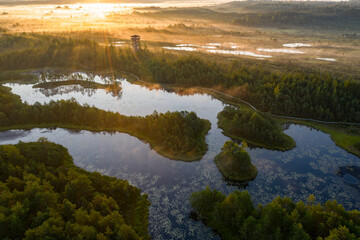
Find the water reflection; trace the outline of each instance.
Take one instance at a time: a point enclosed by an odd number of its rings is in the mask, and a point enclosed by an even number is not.
[[[46,102],[51,100],[75,98],[81,103],[86,103],[102,109],[116,111],[126,115],[149,115],[155,110],[159,112],[174,111],[195,111],[200,117],[211,120],[212,127],[206,139],[209,149],[201,161],[190,163],[170,160],[157,154],[145,143],[127,134],[117,133],[79,131],[75,132],[62,129],[34,129],[30,131],[14,130],[0,133],[0,144],[34,141],[41,137],[45,137],[68,148],[76,165],[90,171],[96,171],[123,179],[127,179],[130,183],[139,187],[148,194],[151,202],[149,219],[150,223],[149,229],[153,239],[217,239],[209,228],[205,227],[201,222],[195,222],[189,217],[191,210],[188,200],[192,192],[202,190],[208,185],[227,194],[239,188],[248,190],[255,204],[266,204],[278,195],[292,197],[295,201],[306,200],[309,194],[314,194],[320,203],[330,199],[335,199],[347,209],[360,209],[360,193],[336,174],[340,166],[355,166],[360,167],[359,158],[348,153],[335,145],[328,135],[304,126],[293,125],[286,126],[285,133],[293,137],[297,144],[296,148],[286,152],[272,151],[256,148],[248,150],[258,170],[257,178],[245,185],[237,185],[225,180],[212,160],[221,150],[222,145],[228,139],[217,126],[217,113],[223,109],[224,104],[206,94],[180,95],[160,89],[150,89],[122,81],[122,96],[120,100],[100,88],[90,96],[77,91],[47,96],[28,85],[7,85],[13,88],[13,92],[20,95],[23,100],[32,103],[37,101]]]
[[[188,201],[192,192],[201,190],[207,185],[226,193],[245,188],[249,191],[255,204],[260,203],[265,204],[277,196],[289,196],[297,201],[301,200],[305,201],[309,194],[314,194],[321,203],[329,199],[336,199],[348,209],[360,208],[360,196],[359,192],[354,193],[353,188],[344,182],[342,178],[336,175],[336,170],[341,166],[358,164],[358,159],[335,145],[327,134],[303,126],[291,125],[286,133],[293,137],[297,143],[297,148],[287,152],[270,151],[263,149],[255,149],[249,150],[253,163],[257,166],[258,172],[257,178],[246,185],[237,185],[225,180],[213,162],[213,158],[221,149],[216,135],[210,135],[207,140],[209,144],[209,150],[201,161],[190,163],[169,160],[159,155],[146,144],[134,137],[121,133],[94,133],[86,131],[73,132],[62,129],[34,129],[30,131],[7,131],[0,134],[1,144],[16,143],[20,140],[25,142],[34,141],[41,137],[45,137],[68,148],[76,165],[90,171],[95,171],[127,180],[132,184],[137,186],[147,193],[152,204],[150,208],[150,232],[155,239],[208,239],[215,238],[210,230],[198,222],[193,222],[188,216],[191,210]]]
[[[360,191],[360,167],[356,166],[342,166],[344,167],[340,167],[337,173],[337,175],[341,177],[346,184],[353,187],[359,191]]]
[[[91,97],[96,93],[96,89],[89,88],[85,88],[81,86],[77,85],[64,85],[66,86],[61,86],[53,88],[39,88],[39,92],[40,92],[46,96],[46,97],[50,97],[56,95],[63,95],[68,94],[72,92],[78,92],[89,97]]]

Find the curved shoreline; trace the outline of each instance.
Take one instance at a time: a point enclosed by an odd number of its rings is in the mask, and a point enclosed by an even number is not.
[[[245,104],[251,108],[255,111],[259,113],[266,114],[271,117],[279,119],[283,124],[287,123],[291,123],[298,124],[314,128],[330,135],[331,139],[335,142],[336,145],[350,153],[360,157],[360,151],[356,150],[353,146],[354,142],[360,142],[360,135],[353,135],[332,129],[340,125],[345,125],[348,127],[354,126],[356,127],[360,126],[360,123],[338,122],[330,122],[313,119],[306,118],[302,118],[287,116],[275,115],[277,114],[264,113],[255,108],[253,105],[241,99],[222,92],[214,89],[201,87],[192,87],[203,91],[218,99],[224,103],[226,103],[227,101],[216,95],[219,94],[232,99],[239,101],[243,104]],[[140,83],[147,84],[157,84],[155,83],[149,82],[142,80],[136,75],[125,71],[120,71],[131,76],[137,79]],[[184,87],[174,84],[165,84],[157,83],[161,86],[178,87]],[[236,103],[232,102],[228,102],[231,105],[236,105]],[[329,125],[329,127],[318,125],[319,124]]]
[[[0,132],[11,130],[30,130],[36,128],[59,128],[75,130],[82,130],[94,132],[115,132],[128,134],[134,137],[139,139],[139,140],[149,144],[150,148],[160,155],[167,158],[180,161],[189,162],[201,160],[203,155],[207,152],[207,143],[205,152],[198,153],[192,156],[188,156],[188,154],[174,154],[168,151],[162,147],[157,145],[152,141],[144,136],[136,133],[136,132],[119,127],[117,128],[109,128],[101,129],[92,127],[73,125],[69,124],[55,123],[44,123],[42,124],[33,124],[15,125],[3,127],[0,127]],[[210,127],[210,122],[209,124],[202,134],[206,135]]]
[[[295,120],[311,121],[320,123],[329,124],[338,124],[353,125],[360,126],[360,123],[344,122],[331,122],[314,119],[309,118],[305,118],[289,116],[278,115],[269,113],[266,113],[267,115],[278,118],[285,118]],[[192,88],[196,88],[198,89],[211,91],[234,99],[240,101],[245,104],[252,108],[255,111],[259,113],[265,113],[257,109],[250,103],[242,99],[225,93],[211,88],[193,86]],[[148,84],[155,84],[155,83],[142,80],[136,75],[125,71],[121,71],[134,77],[139,81]],[[163,85],[176,87],[176,85],[174,84],[169,84],[157,83]]]
[[[314,128],[330,135],[332,140],[334,141],[336,145],[344,149],[350,153],[360,157],[360,151],[354,148],[354,144],[360,141],[360,136],[355,134],[347,133],[343,128],[348,128],[352,126],[356,127],[360,126],[360,123],[338,122],[329,122],[315,119],[294,117],[290,116],[284,116],[262,112],[257,109],[250,103],[237,97],[232,96],[228,94],[211,88],[199,87],[190,87],[198,89],[201,92],[206,93],[221,101],[221,102],[236,106],[238,104],[244,104],[249,107],[253,110],[262,114],[266,114],[271,117],[277,118],[282,124],[290,123],[299,124]],[[178,87],[182,88],[186,88],[186,86],[180,86],[175,84],[171,84],[155,83],[142,80],[136,75],[132,73],[125,71],[118,71],[118,73],[123,73],[131,77],[129,81],[140,85],[157,84],[161,87],[177,88]],[[79,64],[79,67],[83,69],[81,71],[97,73],[98,74],[107,74],[103,71],[99,72],[94,70],[90,68]],[[26,71],[34,73],[50,69],[48,68],[44,69],[29,69]],[[76,71],[76,69],[72,69],[72,71]],[[228,98],[229,100],[225,99]]]

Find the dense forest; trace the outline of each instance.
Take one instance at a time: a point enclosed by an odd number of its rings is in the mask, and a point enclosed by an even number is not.
[[[309,28],[319,27],[326,28],[344,28],[344,29],[352,27],[357,28],[360,21],[360,5],[355,3],[340,3],[328,2],[322,3],[318,2],[310,3],[296,3],[280,2],[274,3],[270,2],[244,3],[242,4],[236,3],[229,3],[227,7],[237,7],[243,10],[236,18],[234,21],[235,24],[250,26],[273,27],[295,26]]]
[[[321,26],[330,28],[332,26],[346,26],[350,21],[355,26],[360,23],[360,9],[349,9],[349,10],[330,15],[314,13],[300,13],[296,11],[290,11],[282,12],[282,11],[263,13],[250,13],[242,14],[234,20],[234,24],[240,25],[251,26],[272,27],[295,26],[301,26],[305,27],[308,26],[317,27]]]
[[[157,82],[171,83],[209,87],[221,86],[230,89],[236,87],[241,87],[238,97],[250,102],[262,111],[291,116],[312,118],[330,121],[341,121],[360,122],[360,83],[350,79],[343,79],[332,76],[330,73],[304,72],[300,70],[296,70],[285,73],[276,73],[267,71],[260,66],[256,66],[246,67],[239,62],[234,61],[230,64],[225,66],[212,62],[208,62],[202,59],[189,56],[191,57],[182,57],[172,61],[168,61],[155,58],[148,61],[147,70],[145,76],[150,76],[152,81]]]
[[[190,56],[179,56],[158,52],[154,53],[146,50],[139,51],[135,55],[132,50],[127,48],[117,48],[110,46],[101,46],[94,41],[78,39],[57,38],[46,35],[29,35],[4,35],[0,40],[0,79],[6,80],[1,75],[9,74],[9,70],[50,67],[57,67],[77,69],[107,70],[115,74],[125,70],[138,75],[145,80],[161,83],[170,83],[191,86],[216,87],[220,86],[226,89],[240,89],[236,96],[250,102],[262,111],[291,116],[311,118],[330,121],[339,121],[360,122],[360,83],[348,77],[342,76],[336,76],[330,73],[324,73],[290,69],[286,72],[279,73],[264,69],[261,65],[246,66],[237,60],[227,63],[210,62],[198,57]],[[12,78],[20,78],[15,74]]]
[[[140,189],[132,186],[126,181],[102,175],[96,172],[92,173],[84,171],[73,164],[71,156],[65,148],[41,138],[38,142],[28,143],[20,142],[16,145],[0,145],[0,239],[25,239],[29,240],[46,239],[133,239],[150,239],[148,232],[148,210],[149,202],[146,194],[141,195]]]
[[[159,153],[170,158],[182,160],[195,160],[200,159],[207,149],[205,141],[205,136],[210,128],[210,124],[208,120],[199,119],[194,112],[177,112],[160,114],[156,112],[145,117],[130,117],[88,106],[81,106],[73,99],[67,101],[63,100],[42,105],[38,103],[31,105],[21,102],[20,97],[11,93],[10,89],[5,87],[0,87],[0,126],[4,129],[19,127],[60,127],[95,130],[96,131],[118,131],[128,133],[146,141]]]
[[[352,240],[359,239],[360,235],[360,212],[356,210],[351,211],[347,211],[339,204],[335,201],[327,201],[324,205],[316,204],[316,200],[314,196],[310,195],[306,203],[302,202],[295,203],[288,197],[283,198],[277,197],[270,203],[264,206],[262,204],[255,208],[247,191],[236,191],[226,196],[220,192],[211,189],[208,186],[205,190],[193,193],[190,199],[192,206],[200,218],[215,231],[221,235],[222,239],[245,239],[250,240],[285,239],[301,240],[310,239],[325,239],[329,240],[342,239]]]
[[[251,163],[251,159],[248,153],[245,148],[247,146],[245,142],[240,146],[232,141],[226,141],[222,148],[222,151],[215,157],[214,161],[216,165],[222,174],[227,178],[231,180],[242,182],[242,181],[246,181],[253,180],[257,175],[257,168]]]
[[[359,29],[360,17],[360,4],[355,2],[344,2],[338,3],[329,1],[325,2],[314,1],[306,2],[245,1],[244,1],[233,1],[209,7],[198,8],[154,9],[151,11],[136,12],[136,14],[156,19],[161,18],[166,19],[170,18],[195,19],[207,20],[219,22],[232,23],[236,25],[259,27],[272,27],[276,28],[293,27],[300,27],[308,29],[314,28],[343,29],[350,29],[354,30]]]
[[[227,106],[218,115],[218,126],[224,130],[224,134],[232,138],[237,139],[244,140],[253,145],[257,146],[286,151],[284,150],[289,150],[295,147],[295,143],[293,139],[287,135],[282,132],[282,129],[278,122],[268,117],[262,115],[249,109],[238,108]]]

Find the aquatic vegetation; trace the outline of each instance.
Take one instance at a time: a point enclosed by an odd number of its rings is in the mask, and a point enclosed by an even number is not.
[[[337,175],[343,178],[345,178],[344,182],[349,185],[360,191],[360,167],[358,166],[344,166],[339,168],[337,172]]]

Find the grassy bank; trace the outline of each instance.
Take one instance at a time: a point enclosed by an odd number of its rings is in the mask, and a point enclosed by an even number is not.
[[[360,143],[360,126],[353,126],[333,124],[322,124],[309,121],[299,120],[291,120],[283,118],[277,118],[278,121],[283,124],[290,123],[303,125],[314,128],[330,135],[331,139],[335,142],[336,145],[355,155],[360,157],[360,151],[355,145]]]

